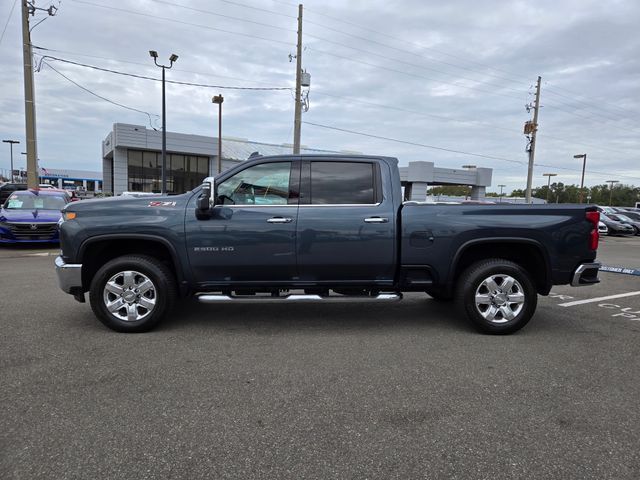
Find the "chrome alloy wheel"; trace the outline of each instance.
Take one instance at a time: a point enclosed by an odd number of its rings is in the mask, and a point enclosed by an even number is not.
[[[157,298],[156,293],[156,288],[152,281],[146,276],[140,272],[129,270],[116,273],[106,283],[103,290],[103,300],[107,309],[112,315],[121,320],[131,322],[142,320],[151,314],[155,307]]]
[[[522,310],[525,304],[525,296],[524,291],[520,283],[514,278],[505,274],[495,274],[487,278],[481,282],[475,293],[475,306],[479,313],[487,320],[495,324],[505,323],[515,318]]]

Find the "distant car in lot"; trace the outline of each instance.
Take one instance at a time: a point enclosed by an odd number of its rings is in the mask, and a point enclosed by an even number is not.
[[[622,223],[611,218],[606,213],[600,213],[600,221],[606,225],[609,231],[608,234],[611,235],[634,235],[635,233],[634,229],[631,225]]]
[[[628,217],[632,220],[640,222],[640,211],[628,210],[623,213],[624,216]]]
[[[69,197],[63,193],[46,189],[38,190],[14,191],[5,202],[0,210],[0,244],[19,243],[32,243],[59,242],[58,230],[61,217],[61,209],[70,202]]]
[[[640,232],[640,221],[633,219],[625,214],[618,213],[614,214],[608,215],[611,219],[630,226],[634,229],[634,234],[639,236]]]
[[[19,183],[13,183],[9,182],[11,183],[6,183],[0,186],[0,207],[12,193],[16,191],[23,190],[27,190],[27,184]]]
[[[604,223],[601,221],[599,221],[598,227],[598,231],[600,235],[608,235],[609,230],[605,223]]]

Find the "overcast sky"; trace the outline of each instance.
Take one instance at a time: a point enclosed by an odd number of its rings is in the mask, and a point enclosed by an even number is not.
[[[460,168],[464,163],[494,168],[492,192],[502,183],[509,189],[526,187],[527,156],[523,124],[530,116],[524,105],[532,101],[536,77],[543,76],[534,186],[546,183],[543,173],[558,173],[557,181],[579,184],[581,163],[573,154],[588,153],[586,185],[594,185],[612,179],[640,186],[640,3],[636,0],[584,0],[524,1],[436,0],[366,1],[312,0],[305,2],[303,67],[311,74],[310,107],[302,121],[420,144],[412,145],[302,124],[302,143],[311,147],[396,156],[402,164],[417,160],[433,161],[439,167]],[[249,87],[294,87],[295,64],[287,56],[295,51],[297,6],[294,2],[269,0],[162,0],[63,0],[55,17],[49,18],[32,31],[32,44],[51,50],[34,52],[139,75],[160,77],[147,50],[158,50],[161,61],[174,52],[180,57],[167,79],[196,83]],[[39,158],[43,167],[101,170],[101,142],[116,121],[149,126],[147,115],[115,106],[86,92],[45,65],[35,75]],[[210,96],[224,94],[224,135],[271,143],[291,143],[293,131],[293,97],[291,91],[244,91],[174,85],[167,85],[167,131],[208,135],[217,135],[217,111]],[[24,165],[24,108],[19,1],[8,19],[14,0],[0,0],[0,30],[8,23],[0,48],[3,63],[0,72],[0,136],[20,140],[15,165]],[[54,60],[46,61],[69,79],[110,100],[157,116],[161,110],[161,90],[158,82],[107,73]],[[9,168],[8,147],[0,149],[0,168]],[[500,158],[485,158],[433,149],[426,145]],[[46,8],[51,4],[37,0],[37,6]],[[157,128],[161,121],[154,116],[151,121]]]

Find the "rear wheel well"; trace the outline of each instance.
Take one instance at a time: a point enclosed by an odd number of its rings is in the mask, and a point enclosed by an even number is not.
[[[106,239],[90,243],[84,250],[82,257],[82,283],[84,291],[88,291],[92,280],[98,270],[106,263],[115,258],[125,255],[143,255],[152,257],[157,259],[168,267],[173,274],[177,284],[179,281],[176,274],[178,271],[176,267],[174,259],[168,247],[159,241],[144,239],[137,239],[126,238],[122,239]]]
[[[543,295],[548,293],[550,288],[547,267],[547,261],[541,250],[538,246],[529,243],[504,241],[506,242],[497,242],[474,244],[465,249],[458,259],[452,277],[454,283],[458,279],[461,273],[474,263],[490,258],[497,258],[511,261],[522,267],[526,272],[530,274],[538,292]]]

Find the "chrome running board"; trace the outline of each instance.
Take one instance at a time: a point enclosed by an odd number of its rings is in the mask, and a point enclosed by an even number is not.
[[[402,300],[402,295],[395,293],[382,293],[375,296],[348,296],[338,295],[322,296],[314,294],[292,294],[281,296],[224,295],[220,294],[197,294],[196,297],[200,302],[209,304],[228,303],[309,303],[317,302],[340,303],[359,301],[366,302],[392,302]]]

